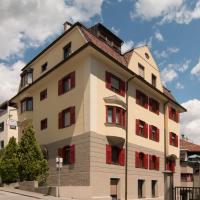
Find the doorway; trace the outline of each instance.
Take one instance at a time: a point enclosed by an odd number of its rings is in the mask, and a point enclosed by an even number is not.
[[[119,194],[119,179],[117,178],[111,178],[110,181],[110,193],[112,200],[118,200]]]

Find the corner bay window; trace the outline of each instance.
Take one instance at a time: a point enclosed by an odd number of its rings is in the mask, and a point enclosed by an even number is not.
[[[26,111],[33,111],[33,98],[32,97],[29,97],[25,98],[25,99],[21,101],[21,113],[25,112]]]
[[[138,90],[136,90],[136,103],[141,106],[147,109],[148,109],[148,97],[143,93]]]
[[[62,147],[64,148],[59,148],[58,151],[58,156],[63,158],[63,163],[64,165],[68,164],[72,164],[75,163],[75,145],[68,145],[66,146]]]
[[[148,123],[147,125],[144,121],[137,119],[136,122],[136,135],[141,136],[147,138],[148,138]]]
[[[152,125],[149,125],[149,139],[153,140],[154,141],[159,142],[159,134],[160,130],[156,127]]]
[[[70,126],[73,124],[75,124],[75,107],[70,107],[64,110],[59,113],[59,123],[58,121],[59,129],[60,129]]]
[[[74,88],[75,88],[75,72],[73,72],[64,77],[60,80],[58,82],[58,95],[61,95],[69,91]]]
[[[110,106],[106,106],[106,123],[110,124],[114,124],[119,125],[123,127],[125,127],[126,119],[125,121],[126,117],[126,114],[125,116],[126,111],[120,107]]]
[[[106,72],[106,87],[111,90],[123,96],[125,96],[125,82],[123,81],[119,78],[112,74],[108,72]]]
[[[118,147],[119,146],[106,145],[106,163],[109,164],[114,164],[124,166],[125,158],[125,149]]]
[[[29,70],[25,70],[21,75],[21,87],[23,87],[27,85],[32,83],[33,81],[33,69],[27,69]]]
[[[158,116],[159,114],[159,104],[155,99],[151,98],[149,98],[149,110],[157,114]]]
[[[148,169],[148,154],[144,154],[143,152],[135,152],[135,167],[138,168]]]
[[[168,107],[169,113],[169,118],[174,121],[178,123],[179,121],[179,115],[178,111],[177,111],[173,108],[172,107]]]
[[[177,147],[178,147],[178,135],[174,134],[176,133],[170,132],[169,135],[170,145]]]

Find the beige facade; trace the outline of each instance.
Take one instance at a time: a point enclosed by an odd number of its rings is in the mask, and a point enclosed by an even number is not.
[[[0,149],[3,149],[8,143],[11,137],[15,137],[16,139],[17,142],[18,140],[18,129],[17,124],[18,118],[17,113],[17,109],[12,105],[8,102],[7,102],[0,104]]]
[[[32,124],[36,132],[37,141],[48,150],[50,170],[49,185],[57,185],[55,162],[58,149],[65,146],[75,145],[75,162],[63,166],[61,180],[61,195],[81,199],[125,199],[125,156],[121,154],[121,163],[109,164],[108,154],[106,150],[107,146],[125,150],[126,135],[128,132],[128,199],[138,199],[139,197],[147,199],[164,199],[165,194],[169,192],[166,182],[168,175],[175,185],[180,185],[179,145],[173,145],[170,139],[170,131],[179,137],[179,123],[169,118],[169,108],[173,107],[178,114],[185,111],[162,85],[159,70],[148,47],[146,46],[134,49],[122,55],[113,45],[121,42],[106,29],[101,27],[113,40],[109,44],[101,39],[90,30],[77,22],[50,46],[40,54],[23,69],[23,73],[31,69],[33,78],[30,84],[26,84],[20,87],[19,93],[11,100],[18,104],[18,115],[20,124],[19,135],[23,135],[23,130],[27,125]],[[75,122],[64,128],[60,128],[59,112],[71,107],[75,107]],[[59,85],[61,78],[75,71],[75,87],[59,96]],[[109,72],[112,76],[113,85],[120,80],[120,85],[125,84],[128,79],[132,77],[127,92],[125,88],[121,93],[108,88],[106,76]],[[113,115],[116,123],[110,123],[109,108],[116,109],[114,114],[128,111],[128,117],[122,125],[122,114],[118,125],[117,118]],[[139,136],[137,133],[136,120],[144,121],[148,128],[147,137]],[[147,157],[147,168],[137,167],[136,156],[138,151]],[[147,109],[137,103],[137,91],[144,93],[149,100]],[[156,127],[159,132],[159,140],[150,139],[150,127]],[[32,106],[30,110],[22,110],[23,100],[32,97]],[[150,155],[158,158],[158,166],[156,170],[150,167]],[[150,111],[150,99],[154,99],[158,105],[158,113]],[[63,48],[70,43],[71,51],[67,58],[63,59]],[[174,172],[170,167],[166,168],[166,159],[175,161],[176,165]],[[138,67],[140,63],[144,68],[144,77],[142,78]],[[41,101],[41,92],[47,89],[47,96]],[[41,66],[47,62],[47,69],[41,73]],[[43,130],[41,122],[47,118],[47,124]],[[152,85],[153,74],[155,81],[156,85]],[[128,106],[126,101],[128,98]]]

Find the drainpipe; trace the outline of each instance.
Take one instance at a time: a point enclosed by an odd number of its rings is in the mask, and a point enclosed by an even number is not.
[[[129,98],[128,92],[128,88],[129,82],[135,78],[137,76],[133,76],[127,80],[126,83],[126,136],[125,147],[126,145],[125,150],[126,148],[125,153],[125,200],[127,200],[127,195],[128,187],[127,189],[128,183],[128,96]]]
[[[164,137],[165,135],[164,140],[164,168],[166,172],[167,168],[166,170],[166,165],[167,151],[167,143],[166,145],[167,141],[166,139],[168,132],[167,134],[168,127],[167,129],[168,125],[168,117],[166,112],[167,108],[167,103],[168,105],[169,101],[166,101],[164,104]]]

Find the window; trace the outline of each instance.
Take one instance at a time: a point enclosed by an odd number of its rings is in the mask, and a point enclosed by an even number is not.
[[[68,56],[69,58],[69,56],[71,53],[71,42],[69,43],[63,48],[64,58],[65,60]]]
[[[125,156],[125,151],[124,149],[117,146],[111,145],[106,145],[106,163],[109,164],[114,164],[124,166]]]
[[[25,112],[26,111],[33,111],[33,98],[31,97],[27,97],[29,98],[25,98],[25,99],[21,101],[21,113]]]
[[[63,148],[59,148],[58,151],[58,156],[63,158],[63,165],[72,164],[76,163],[75,162],[75,145],[69,145],[65,146]]]
[[[184,182],[192,182],[193,180],[193,174],[189,174],[181,173],[181,181]]]
[[[41,120],[41,130],[47,129],[47,121],[48,123],[47,119],[48,118]]]
[[[4,130],[4,122],[1,122],[0,125],[0,132],[3,132]]]
[[[167,159],[166,162],[166,170],[168,171],[175,172],[175,160]]]
[[[148,154],[144,154],[143,152],[136,152],[135,155],[135,167],[138,168],[148,169]]]
[[[106,87],[111,90],[123,96],[125,96],[125,82],[123,81],[119,78],[112,74],[108,72],[106,72]]]
[[[4,147],[4,141],[2,141],[4,140],[0,141],[0,149],[3,149]]]
[[[69,91],[74,88],[75,88],[75,72],[73,72],[64,77],[60,80],[58,82],[58,95],[61,95]]]
[[[33,81],[33,69],[29,69],[25,71],[21,74],[21,87],[23,87],[27,85],[32,83]]]
[[[148,138],[148,123],[147,125],[144,121],[137,119],[136,122],[136,135],[141,136],[147,138]]]
[[[143,93],[138,90],[136,90],[136,103],[141,106],[147,109],[148,109],[148,97]]]
[[[47,98],[47,89],[46,89],[41,92],[40,93],[40,101],[41,101]]]
[[[144,198],[144,187],[145,181],[143,180],[138,180],[138,198]]]
[[[46,71],[47,67],[47,62],[45,63],[41,66],[41,72],[42,72]]]
[[[171,132],[170,133],[169,135],[170,145],[177,147],[178,147],[178,137],[175,133]]]
[[[149,110],[157,114],[158,116],[159,114],[159,104],[155,99],[151,98],[149,98]]]
[[[152,170],[159,170],[160,160],[160,158],[154,155],[149,155],[149,169]]]
[[[174,121],[178,123],[179,121],[179,113],[176,111],[177,110],[171,107],[168,108],[169,112],[169,118]]]
[[[158,128],[152,125],[149,125],[149,139],[150,139],[154,141],[159,142],[159,132],[160,132]]]
[[[59,124],[59,129],[61,129],[71,126],[73,124],[75,124],[75,107],[70,107],[66,109],[59,113],[59,121],[58,126]]]
[[[138,65],[138,69],[139,77],[140,75],[143,79],[144,77],[144,68],[145,70],[144,66],[142,66],[139,62]]]
[[[106,123],[111,124],[115,124],[120,126],[125,127],[125,118],[126,118],[125,114],[125,110],[119,107],[110,106],[106,106],[106,114],[107,112],[106,116],[107,114],[106,119]]]
[[[157,78],[153,73],[152,76],[152,86],[155,87],[156,87],[156,82]]]
[[[153,180],[152,179],[151,184],[152,198],[155,198],[157,195],[157,181],[155,180]]]

